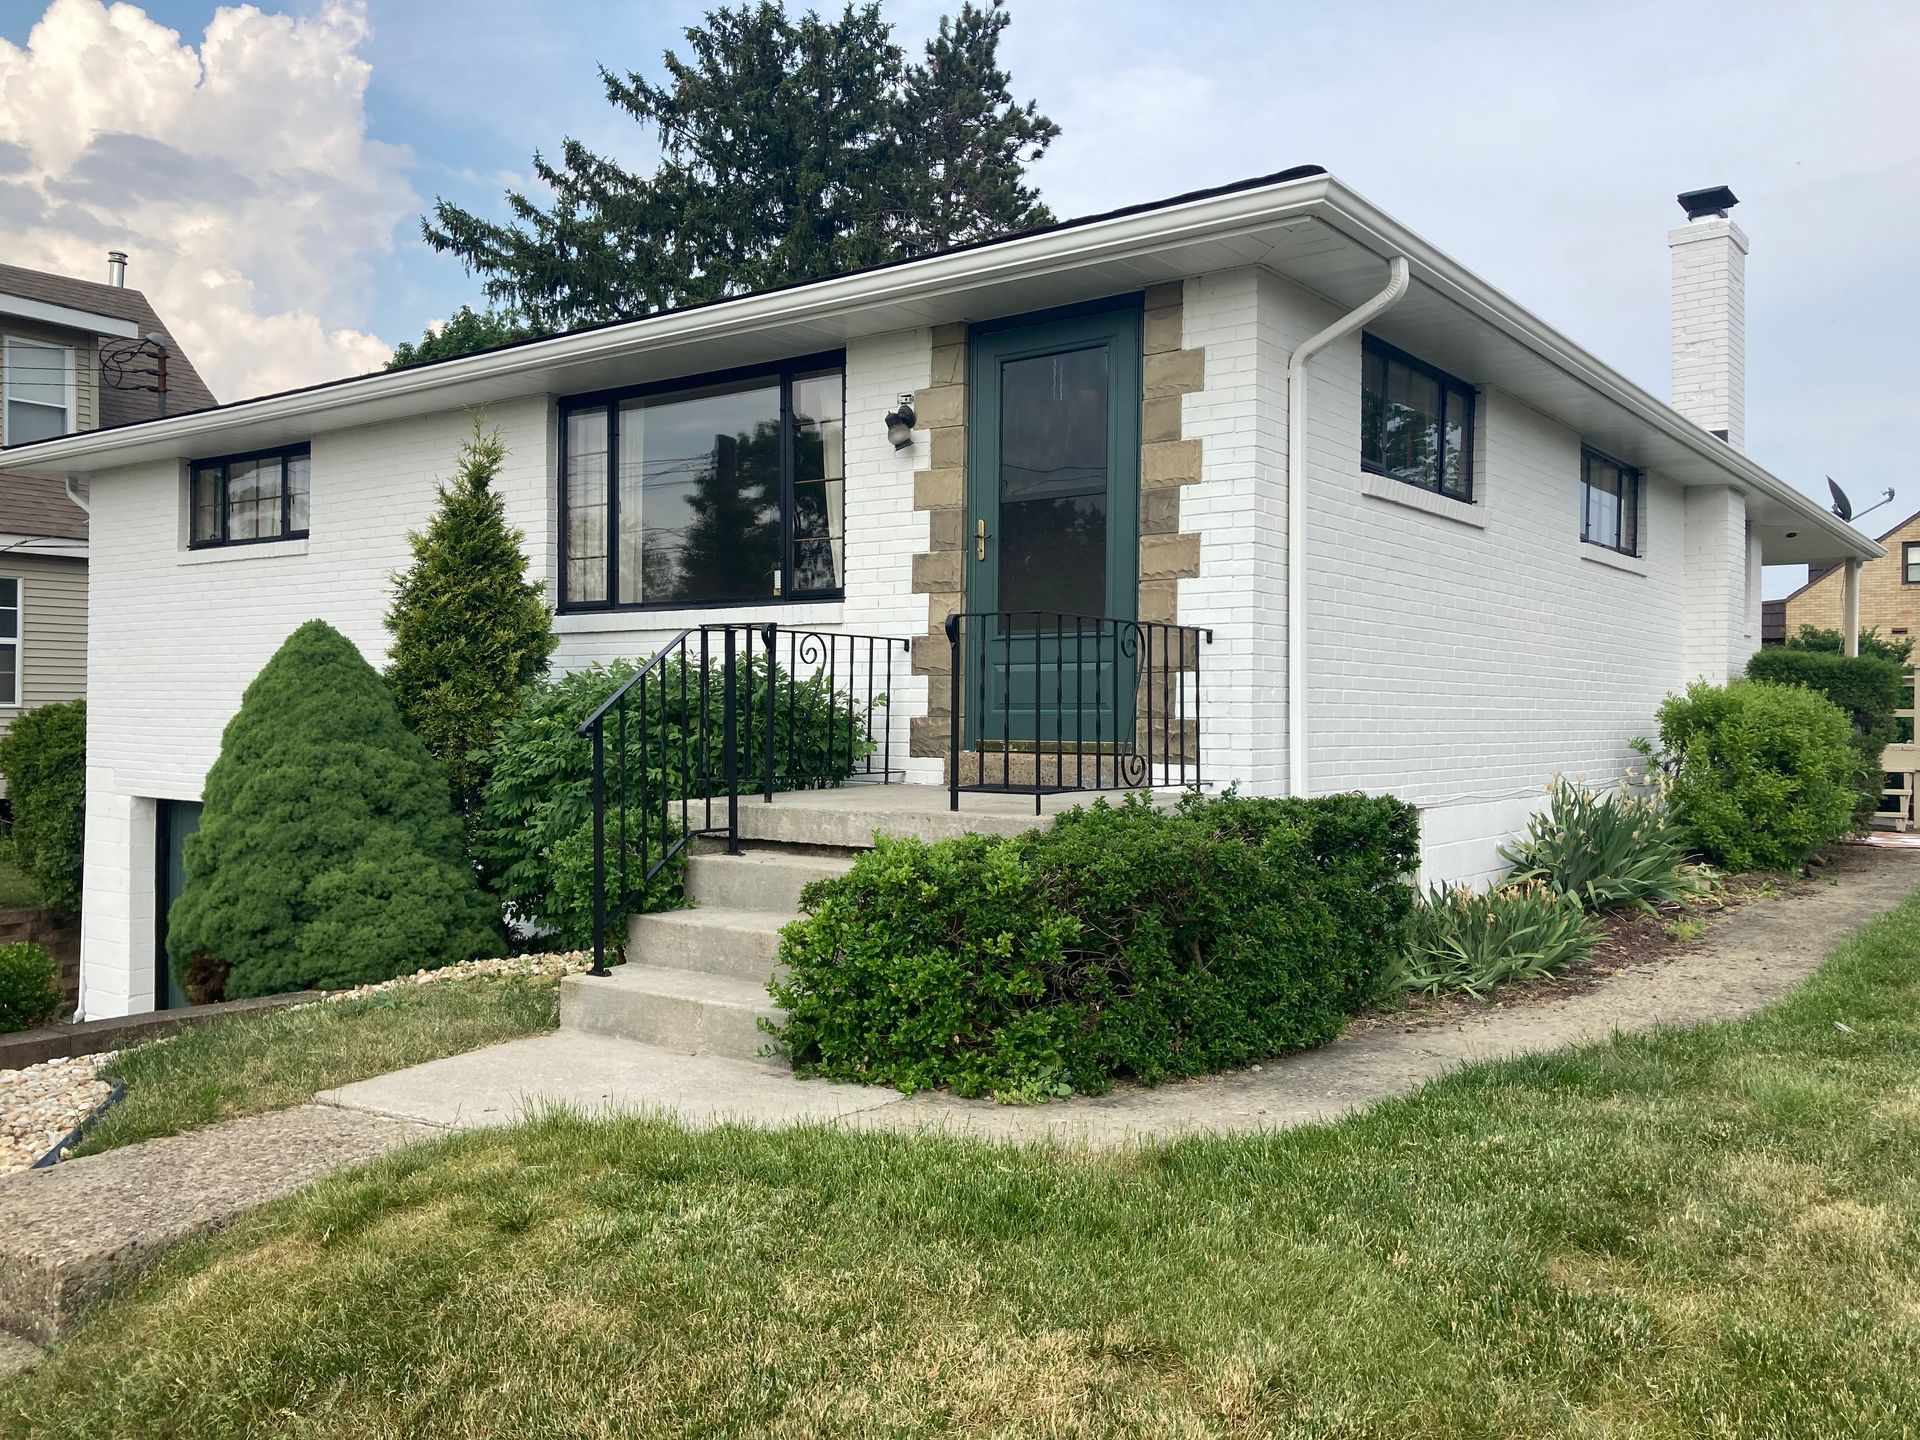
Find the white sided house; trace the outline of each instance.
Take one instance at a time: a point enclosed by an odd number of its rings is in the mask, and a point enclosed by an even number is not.
[[[1863,562],[1881,550],[1743,454],[1743,233],[1724,215],[1730,193],[1699,192],[1673,234],[1674,404],[1653,397],[1315,166],[857,273],[9,452],[7,467],[76,482],[90,496],[93,561],[84,961],[87,1014],[140,1012],[171,1001],[156,942],[205,777],[245,686],[297,624],[325,618],[381,663],[390,586],[479,412],[510,453],[499,486],[556,609],[560,668],[698,643],[760,645],[771,622],[782,665],[802,632],[879,638],[820,649],[855,695],[882,690],[876,766],[895,784],[944,787],[1118,784],[1236,783],[1251,793],[1393,792],[1420,807],[1428,876],[1485,880],[1557,771],[1616,779],[1663,697],[1699,677],[1726,680],[1760,643],[1762,564]]]

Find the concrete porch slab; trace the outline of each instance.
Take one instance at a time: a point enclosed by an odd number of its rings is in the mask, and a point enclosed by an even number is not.
[[[854,1113],[899,1102],[905,1097],[891,1089],[799,1080],[784,1063],[709,1055],[690,1055],[639,1042],[565,1030],[496,1045],[339,1088],[317,1096],[320,1103],[454,1129],[466,1129],[515,1123],[544,1108],[564,1106],[585,1114],[657,1112],[696,1128],[735,1121],[767,1126],[834,1121]]]

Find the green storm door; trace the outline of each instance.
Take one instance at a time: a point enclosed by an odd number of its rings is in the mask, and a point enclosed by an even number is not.
[[[1040,320],[980,326],[970,334],[966,568],[967,611],[962,662],[967,743],[1048,747],[1054,743],[1115,746],[1131,741],[1136,650],[1141,369],[1140,311],[1132,304]]]

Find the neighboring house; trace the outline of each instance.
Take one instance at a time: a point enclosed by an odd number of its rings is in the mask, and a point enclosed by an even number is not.
[[[1912,514],[1879,536],[1877,542],[1887,553],[1863,565],[1860,576],[1857,627],[1876,631],[1885,638],[1920,638],[1920,513]],[[1813,565],[1806,583],[1783,599],[1767,602],[1767,643],[1783,643],[1807,626],[1834,631],[1844,630],[1845,576],[1836,566]]]
[[[856,273],[33,447],[13,463],[90,485],[96,570],[90,708],[85,958],[89,1014],[141,1011],[156,1005],[158,930],[177,868],[175,849],[245,686],[294,627],[321,616],[381,660],[391,584],[480,410],[509,451],[497,486],[557,607],[558,666],[651,653],[689,626],[748,621],[912,639],[912,660],[888,691],[891,754],[909,782],[942,784],[950,747],[948,617],[1031,607],[1207,628],[1203,671],[1174,677],[1210,780],[1259,793],[1392,791],[1420,806],[1428,876],[1485,880],[1557,771],[1607,783],[1626,771],[1662,697],[1697,677],[1726,680],[1759,644],[1762,564],[1871,561],[1882,549],[1743,454],[1743,237],[1719,193],[1673,234],[1675,408],[1648,394],[1315,166]]]
[[[124,254],[110,256],[110,283],[96,283],[0,264],[0,444],[10,446],[212,406],[214,399],[140,291],[124,288]],[[87,513],[59,479],[15,472],[0,453],[0,730],[25,708],[80,697],[87,687]],[[160,384],[160,354],[166,354],[164,412]]]

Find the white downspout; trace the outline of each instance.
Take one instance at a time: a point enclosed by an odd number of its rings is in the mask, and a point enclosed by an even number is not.
[[[73,1022],[78,1023],[87,1019],[87,968],[85,962],[83,940],[76,995],[76,1010],[72,1018]],[[73,478],[69,474],[64,481],[66,497],[78,508],[90,517],[90,506],[87,499],[77,492]],[[89,533],[89,554],[91,537]]]
[[[72,476],[67,476],[65,480],[65,492],[68,499],[79,509],[90,516],[90,505],[88,499],[77,492]]]
[[[1289,362],[1287,379],[1288,431],[1287,721],[1289,794],[1304,798],[1308,793],[1306,766],[1306,536],[1307,522],[1306,441],[1307,433],[1306,364],[1317,351],[1360,327],[1404,297],[1410,282],[1410,265],[1405,255],[1392,258],[1388,283],[1378,294],[1295,348]]]

